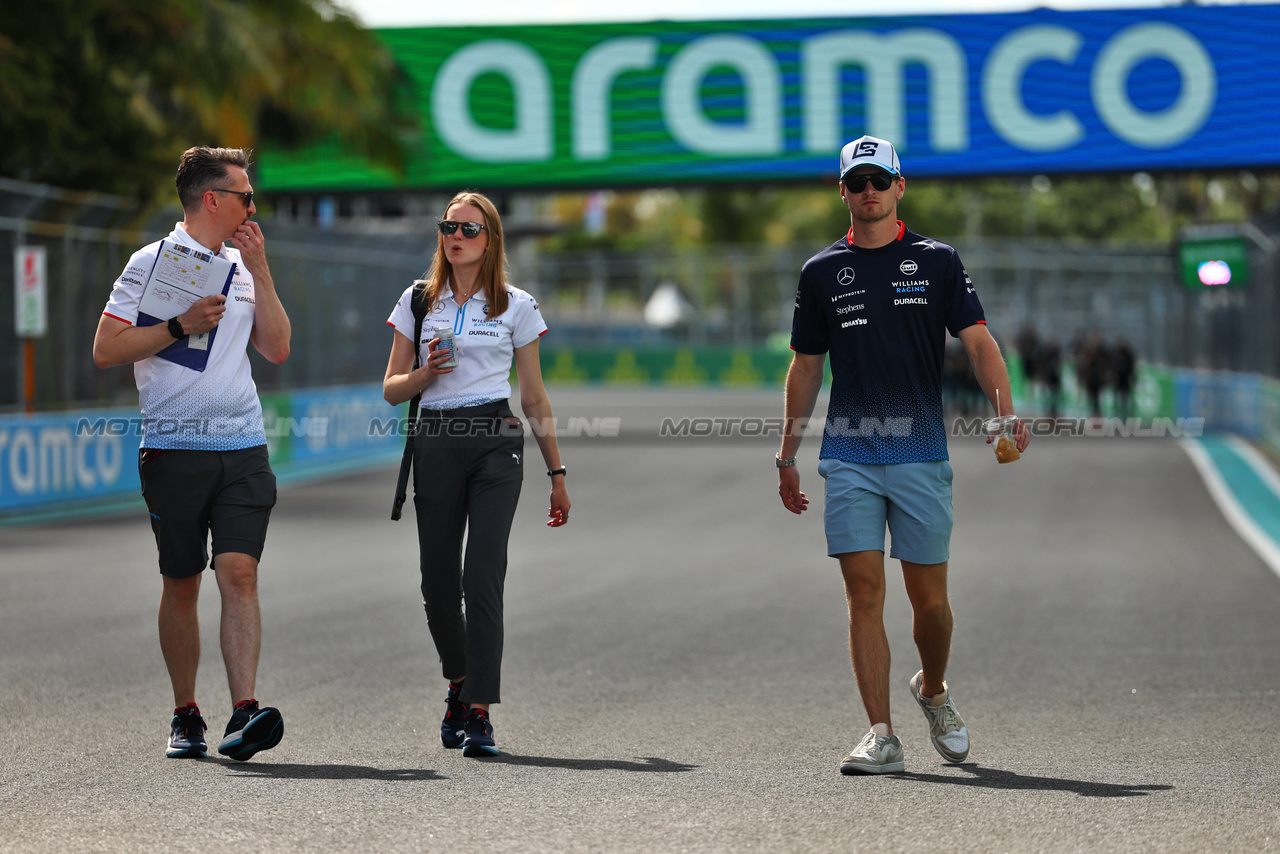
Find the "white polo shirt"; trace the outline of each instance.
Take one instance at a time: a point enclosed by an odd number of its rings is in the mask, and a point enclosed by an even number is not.
[[[482,290],[460,306],[448,287],[423,322],[422,332],[418,345],[420,363],[426,363],[429,342],[435,338],[434,329],[451,328],[455,336],[459,364],[451,373],[437,375],[422,394],[421,406],[430,409],[449,409],[472,406],[509,398],[511,394],[510,376],[515,350],[536,340],[548,331],[536,301],[529,293],[507,284],[510,305],[503,315],[493,319],[488,318],[489,305]],[[412,306],[413,290],[411,286],[405,290],[387,322],[408,339],[413,340],[414,322]]]
[[[226,246],[216,251],[195,242],[178,223],[167,239],[236,262],[236,270],[227,297],[226,310],[217,327],[205,371],[197,371],[153,355],[134,363],[133,370],[138,389],[143,425],[141,447],[159,449],[209,450],[222,451],[237,450],[266,444],[261,405],[252,378],[247,349],[255,318],[254,283],[236,248]],[[104,314],[135,326],[144,285],[158,256],[160,240],[134,252],[121,276],[115,281]]]

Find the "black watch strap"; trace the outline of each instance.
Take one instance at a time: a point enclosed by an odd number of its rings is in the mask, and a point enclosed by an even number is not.
[[[176,339],[181,339],[187,336],[181,324],[176,316],[168,320],[167,326],[169,333]]]
[[[562,467],[560,468],[547,471],[548,476],[561,475],[567,476],[566,467]]]

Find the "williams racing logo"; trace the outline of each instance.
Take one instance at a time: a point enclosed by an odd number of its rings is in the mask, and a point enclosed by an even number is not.
[[[927,291],[929,284],[929,280],[902,281],[895,281],[891,283],[895,293],[899,294],[918,293],[923,293]]]

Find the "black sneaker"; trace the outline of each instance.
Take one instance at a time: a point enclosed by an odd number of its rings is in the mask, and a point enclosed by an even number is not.
[[[192,703],[183,708],[175,708],[171,724],[171,733],[166,754],[170,758],[201,758],[207,754],[207,744],[204,736],[207,726],[196,704]]]
[[[493,729],[488,714],[485,710],[477,708],[470,708],[467,714],[465,722],[465,737],[462,744],[463,755],[469,757],[494,756],[500,754],[493,737]]]
[[[441,724],[441,740],[444,747],[451,749],[462,747],[465,737],[465,723],[468,710],[468,706],[459,701],[460,687],[454,683],[450,683],[446,704],[446,712]]]
[[[284,729],[282,716],[278,709],[270,708],[259,709],[257,699],[250,699],[238,703],[229,722],[223,739],[217,751],[235,761],[246,761],[259,751],[273,748],[280,742]]]

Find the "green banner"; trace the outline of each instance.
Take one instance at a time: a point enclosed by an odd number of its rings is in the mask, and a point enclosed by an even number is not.
[[[462,187],[485,191],[835,181],[840,146],[864,133],[894,141],[909,176],[1157,171],[1202,163],[1217,169],[1274,167],[1278,160],[1274,117],[1280,112],[1280,66],[1273,60],[1280,27],[1280,7],[1271,4],[1198,8],[1184,4],[1177,8],[1064,12],[1044,8],[1023,13],[557,25],[378,29],[403,74],[406,102],[419,120],[403,176],[373,167],[334,144],[289,153],[261,145],[255,182],[263,193],[322,193],[400,189],[454,192]]]
[[[1179,241],[1179,258],[1182,283],[1188,288],[1195,290],[1216,286],[1240,287],[1249,284],[1249,263],[1247,242],[1243,236],[1225,236],[1205,239],[1184,238]]]

